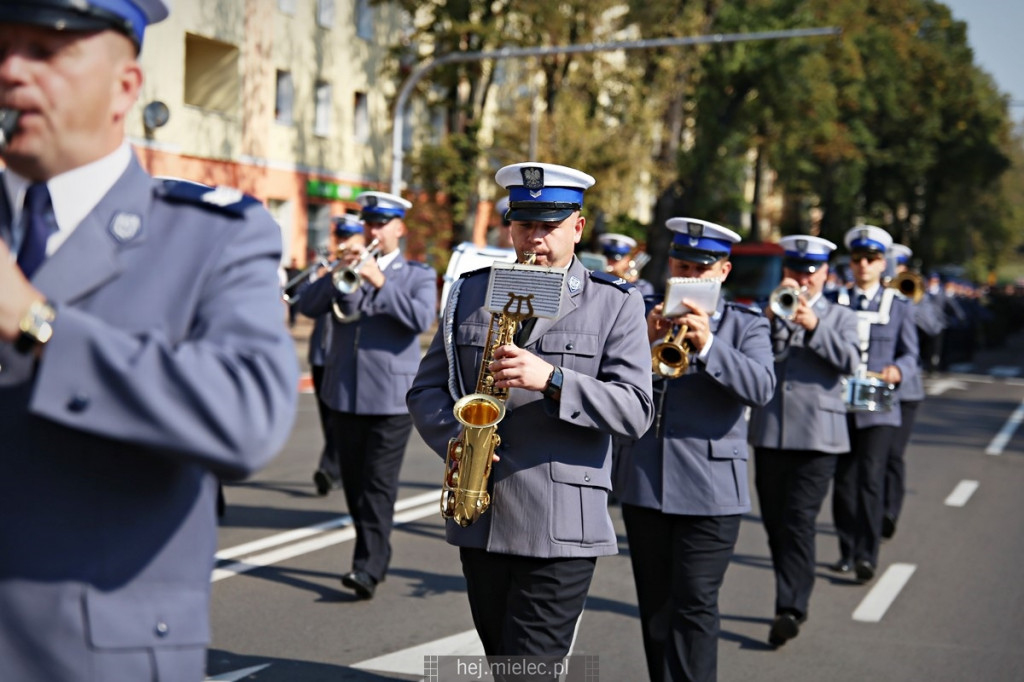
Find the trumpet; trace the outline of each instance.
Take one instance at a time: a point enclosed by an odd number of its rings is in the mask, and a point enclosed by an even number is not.
[[[685,340],[685,336],[688,331],[687,325],[680,325],[678,332],[674,332],[671,328],[666,336],[653,344],[651,349],[652,361],[652,372],[667,378],[676,378],[685,373],[689,366],[689,356],[691,349],[689,345]]]
[[[339,263],[332,273],[332,283],[341,294],[351,294],[358,290],[362,284],[361,270],[372,258],[376,258],[380,251],[379,246],[379,239],[374,239],[365,249],[357,261],[346,267]]]
[[[0,152],[4,151],[12,138],[17,128],[21,112],[14,109],[0,109]]]
[[[795,316],[800,302],[800,298],[807,290],[806,285],[798,289],[791,286],[780,286],[773,290],[769,298],[769,307],[773,314],[778,317],[784,319],[791,319]]]
[[[914,303],[919,303],[925,295],[925,288],[922,278],[917,274],[910,271],[904,271],[899,273],[888,281],[886,286],[894,288]]]
[[[293,288],[308,278],[322,267],[331,267],[331,262],[322,254],[318,254],[317,260],[285,283],[282,287],[282,299],[286,304],[291,305],[297,302],[301,295],[294,295],[287,293]]]

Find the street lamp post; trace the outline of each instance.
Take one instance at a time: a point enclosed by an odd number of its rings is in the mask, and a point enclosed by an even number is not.
[[[454,52],[426,62],[416,67],[403,84],[395,104],[393,124],[391,184],[390,192],[397,195],[401,193],[403,162],[402,139],[406,107],[414,87],[428,72],[443,65],[478,61],[489,59],[503,59],[568,54],[606,52],[612,51],[741,42],[840,35],[841,29],[837,27],[824,27],[731,34],[718,34],[616,42],[576,44],[560,46],[513,48],[485,51]]]

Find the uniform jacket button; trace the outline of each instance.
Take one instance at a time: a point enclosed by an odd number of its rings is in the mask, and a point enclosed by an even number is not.
[[[589,474],[585,474],[584,477],[584,481],[589,483],[590,482],[590,478]]]
[[[155,629],[155,634],[159,637],[166,637],[169,633],[169,627],[166,623],[161,621],[156,624]]]
[[[565,347],[565,349],[570,351],[573,350],[573,346],[574,347],[572,343],[567,343]]]
[[[77,413],[83,412],[89,406],[89,399],[87,395],[81,393],[77,393],[67,402],[67,409],[72,412]]]

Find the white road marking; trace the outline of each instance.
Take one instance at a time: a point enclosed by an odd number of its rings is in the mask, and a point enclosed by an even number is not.
[[[927,391],[927,395],[940,395],[951,389],[963,390],[967,388],[966,382],[954,378],[933,379],[929,384]]]
[[[204,682],[235,682],[264,669],[269,667],[271,664],[263,664],[214,676],[205,678]]]
[[[961,480],[943,503],[947,506],[960,507],[964,507],[970,498],[979,486],[979,482],[972,480]]]
[[[483,647],[475,630],[470,630],[464,632],[380,656],[353,664],[352,668],[399,674],[422,675],[424,671],[424,656],[460,656],[473,657],[484,656]]]
[[[1024,401],[1021,403],[1009,418],[1000,431],[985,450],[985,454],[990,455],[1001,455],[1004,448],[1019,426],[1024,417]]]
[[[328,530],[351,524],[351,517],[347,514],[324,522],[270,536],[219,551],[214,556],[219,560],[225,560],[295,541]],[[439,490],[396,501],[395,508],[396,512],[425,504],[431,501],[437,501],[439,506],[440,492]]]
[[[320,536],[263,553],[251,556],[215,569],[211,577],[211,582],[215,582],[312,552],[344,542],[355,538],[355,528],[347,527],[337,531],[324,534],[320,531],[313,531]],[[396,503],[394,522],[395,527],[428,516],[433,513],[440,514],[439,500],[440,491],[427,493]],[[306,537],[300,533],[315,527],[306,528],[271,536],[278,539],[283,536],[299,533],[298,537]],[[271,537],[266,539],[247,544],[251,546],[264,541],[264,547],[274,546],[291,540],[270,543]],[[239,546],[225,551],[237,557]],[[414,505],[415,500],[419,502],[419,506]]]
[[[861,622],[879,622],[917,568],[914,564],[897,563],[888,567],[887,569],[864,598],[852,615],[853,620]]]

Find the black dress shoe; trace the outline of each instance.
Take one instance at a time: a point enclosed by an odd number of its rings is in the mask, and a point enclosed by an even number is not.
[[[341,577],[341,581],[344,586],[355,591],[356,595],[362,599],[371,599],[374,595],[377,581],[364,571],[358,570],[349,572]]]
[[[884,539],[891,539],[894,535],[896,531],[897,520],[895,516],[890,514],[885,514],[882,521],[881,536]]]
[[[770,644],[777,647],[781,646],[791,639],[795,638],[799,633],[799,620],[794,614],[788,613],[783,613],[776,616],[771,627],[768,640]]]
[[[828,565],[828,569],[835,572],[842,573],[849,573],[852,567],[850,561],[845,559],[841,559]]]
[[[317,470],[312,477],[315,484],[318,496],[326,496],[335,485],[328,474],[322,470]]]
[[[855,568],[855,575],[859,583],[866,583],[873,579],[875,575],[875,567],[870,561],[857,561]]]

